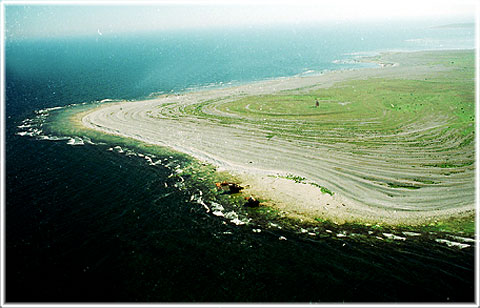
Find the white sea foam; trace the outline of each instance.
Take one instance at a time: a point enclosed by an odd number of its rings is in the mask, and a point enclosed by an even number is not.
[[[59,141],[68,140],[71,138],[69,137],[63,137],[53,136],[43,135],[39,135],[38,138],[42,140]]]
[[[26,136],[35,137],[41,135],[42,132],[44,132],[40,129],[36,128],[32,129],[30,129],[26,131],[20,132],[15,133],[20,136]]]
[[[473,238],[468,238],[459,236],[451,235],[447,235],[450,237],[461,242],[469,242],[474,243],[475,241],[475,239]]]
[[[85,144],[83,139],[82,139],[78,137],[73,137],[75,138],[70,138],[67,143],[67,144],[72,145],[83,145]]]
[[[83,137],[84,142],[91,145],[95,145],[95,144],[91,139],[87,137]]]
[[[155,165],[151,157],[147,156],[144,157],[147,162],[148,160],[149,165]]]
[[[404,237],[398,236],[394,234],[388,233],[382,233],[386,238],[394,240],[401,240],[405,241],[407,239]]]
[[[309,76],[317,74],[318,72],[314,70],[306,70],[302,72],[294,76],[302,77],[303,76]]]
[[[129,157],[132,156],[137,156],[137,154],[133,151],[128,149],[124,151],[125,155]]]
[[[230,220],[230,222],[236,225],[243,225],[248,224],[250,220],[248,219],[240,219],[238,215],[238,214],[233,211],[232,211],[224,214],[224,217]]]
[[[220,204],[215,202],[211,202],[211,207],[213,210],[220,211],[224,211],[224,207]]]
[[[221,204],[215,202],[211,202],[211,206],[212,212],[213,215],[218,216],[224,217],[224,212],[223,214],[224,208]]]
[[[207,213],[209,213],[211,210],[205,202],[203,202],[201,195],[196,201],[204,207]]]
[[[57,110],[64,108],[65,107],[59,106],[55,106],[57,107],[51,107],[42,109],[35,111],[37,114],[44,115],[48,115],[49,110],[50,111]]]
[[[337,64],[354,64],[358,63],[358,60],[352,59],[340,59],[332,61],[332,63]]]
[[[225,215],[220,211],[213,211],[212,214],[216,216],[222,217]]]
[[[420,236],[421,234],[422,233],[418,233],[405,231],[401,233],[405,234],[403,235],[410,236]]]
[[[58,110],[64,108],[61,106],[56,106],[58,107],[53,107],[47,108],[44,110],[49,111]]]
[[[468,244],[461,243],[447,240],[445,239],[436,239],[435,241],[439,243],[445,244],[450,247],[457,247],[461,249],[463,249],[471,246]]]

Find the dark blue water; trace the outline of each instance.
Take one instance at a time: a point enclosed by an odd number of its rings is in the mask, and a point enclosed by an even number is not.
[[[473,47],[473,29],[446,29],[430,28],[426,25],[304,26],[300,27],[203,30],[135,35],[6,41],[6,301],[50,301],[237,302],[249,301],[344,302],[380,301],[384,302],[473,301],[474,255],[472,246],[462,249],[435,242],[438,237],[447,238],[443,233],[408,237],[404,242],[375,239],[382,233],[331,225],[293,227],[286,222],[283,228],[272,225],[261,215],[238,208],[238,215],[250,223],[237,226],[227,219],[208,213],[192,196],[201,191],[208,195],[212,182],[186,179],[186,185],[172,174],[175,167],[189,165],[189,158],[174,154],[150,153],[147,147],[92,137],[95,145],[71,146],[65,140],[53,141],[17,135],[23,120],[36,118],[35,111],[45,108],[106,99],[138,99],[154,93],[180,92],[198,88],[227,86],[250,81],[338,69],[358,68],[360,64],[338,64],[333,61],[353,59],[356,54],[395,49],[406,50]],[[164,163],[153,166],[140,157],[108,150],[115,145],[162,159]],[[216,196],[211,193],[204,200],[221,202],[233,209],[224,196]],[[334,234],[345,231],[362,235],[340,238]],[[312,235],[299,232],[301,227],[307,228]]]

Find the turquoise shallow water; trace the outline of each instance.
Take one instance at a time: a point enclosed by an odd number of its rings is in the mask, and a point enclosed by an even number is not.
[[[426,22],[421,24],[350,25],[281,27],[159,33],[111,37],[106,36],[6,42],[6,195],[7,301],[83,301],[230,302],[255,301],[338,302],[473,301],[474,253],[471,241],[466,248],[450,247],[436,239],[454,239],[445,234],[423,233],[419,236],[407,236],[397,230],[390,230],[406,240],[390,240],[380,231],[325,225],[316,229],[304,225],[295,229],[270,224],[257,215],[225,203],[225,213],[233,211],[228,218],[213,215],[198,201],[199,191],[208,192],[210,183],[170,176],[189,161],[184,156],[156,153],[117,141],[91,138],[92,144],[83,136],[65,136],[53,142],[55,135],[46,131],[42,125],[63,109],[37,113],[44,108],[111,99],[139,99],[154,93],[180,92],[211,87],[222,87],[256,80],[321,72],[325,70],[359,68],[354,57],[384,50],[473,48],[473,28],[433,28]],[[222,200],[223,196],[204,197],[209,207]],[[184,180],[188,182],[188,189],[177,189]],[[248,223],[240,225],[233,223],[234,217]]]

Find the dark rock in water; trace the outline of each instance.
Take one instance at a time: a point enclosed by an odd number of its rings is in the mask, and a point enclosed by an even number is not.
[[[241,191],[244,188],[236,184],[232,184],[234,185],[229,185],[230,192],[233,193],[237,193]]]
[[[225,182],[217,183],[216,184],[217,190],[229,191],[231,193],[237,193],[241,191],[241,190],[245,188],[235,183],[232,183],[224,181]]]
[[[248,197],[246,197],[244,198],[248,201],[245,204],[245,206],[250,207],[259,207],[260,203],[258,200],[257,200],[252,196]]]

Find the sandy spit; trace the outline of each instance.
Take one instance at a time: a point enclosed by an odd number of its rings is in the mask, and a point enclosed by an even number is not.
[[[210,101],[227,102],[239,97],[274,93],[283,90],[305,88],[326,88],[342,81],[377,77],[410,78],[414,80],[445,69],[441,67],[412,67],[402,65],[383,65],[379,68],[329,72],[318,76],[284,78],[247,84],[241,86],[181,94],[165,95],[145,101],[108,103],[90,111],[81,120],[83,125],[94,130],[144,141],[151,144],[165,146],[190,155],[199,160],[210,163],[241,178],[248,194],[267,200],[266,204],[279,209],[284,215],[308,221],[318,218],[327,219],[340,223],[349,222],[360,222],[395,224],[422,224],[453,216],[468,216],[474,212],[474,190],[469,178],[456,178],[438,189],[428,188],[417,191],[405,191],[392,198],[365,181],[358,175],[374,173],[378,177],[394,177],[403,169],[393,168],[374,160],[362,162],[342,153],[340,149],[333,149],[320,144],[314,147],[300,141],[294,144],[277,140],[267,140],[259,127],[234,124],[223,124],[210,118],[198,117],[183,111],[190,105]],[[277,176],[293,174],[305,177],[305,183],[299,183]],[[313,183],[327,187],[336,193],[332,196],[321,192],[319,188],[308,183]],[[213,115],[219,115],[214,103],[206,106],[204,111]],[[349,172],[335,170],[333,166],[349,166]],[[449,198],[441,198],[448,193]]]

